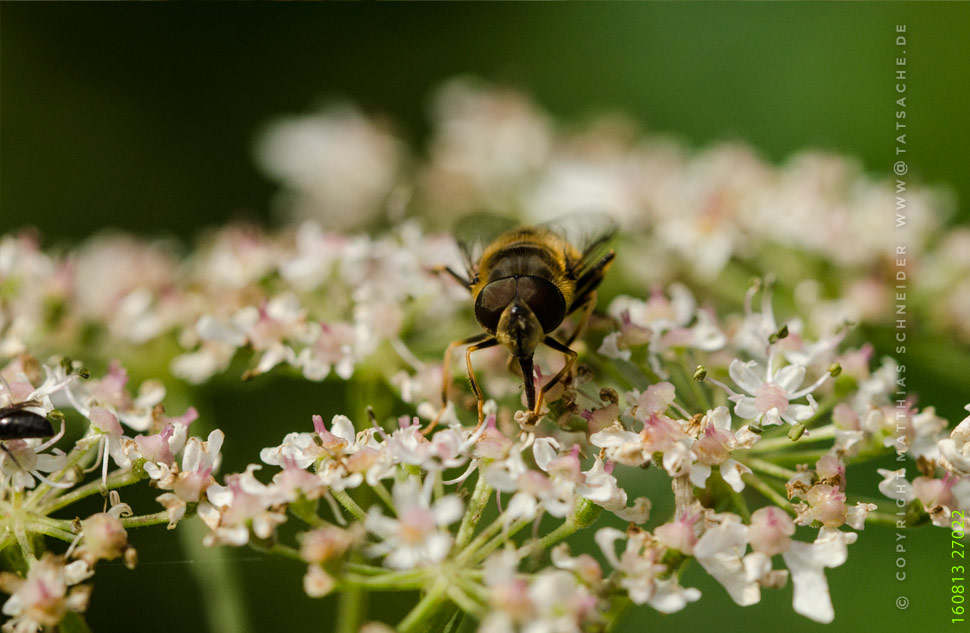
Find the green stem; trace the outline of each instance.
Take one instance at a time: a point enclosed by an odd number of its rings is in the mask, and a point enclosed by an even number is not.
[[[392,496],[382,482],[379,481],[374,485],[370,487],[374,492],[384,503],[388,508],[390,510],[396,514],[396,508]]]
[[[357,573],[365,575],[379,575],[388,573],[386,568],[369,565],[361,563],[351,562],[347,562],[344,567],[345,570],[353,573]]]
[[[42,525],[74,534],[74,526],[72,521],[63,519],[56,519],[42,515],[36,514],[32,514],[29,518],[30,525],[34,527]]]
[[[814,464],[820,458],[830,452],[829,449],[820,449],[822,450],[808,451],[810,450],[802,451],[782,452],[774,454],[772,458],[778,461],[783,461],[787,463],[802,464]]]
[[[351,591],[365,589],[376,591],[401,591],[406,590],[419,589],[424,586],[426,579],[422,577],[410,577],[406,579],[396,579],[387,577],[360,575],[349,573],[345,573],[340,578],[341,587],[346,591]]]
[[[457,575],[456,582],[461,586],[464,593],[482,604],[487,604],[488,600],[489,592],[484,586],[480,584],[481,580],[476,581],[468,570]]]
[[[131,528],[143,527],[167,523],[169,522],[169,516],[167,511],[161,511],[156,513],[145,515],[122,518],[121,520],[124,527]]]
[[[571,516],[558,527],[530,545],[525,555],[530,556],[540,551],[545,550],[563,540],[577,531],[578,527]]]
[[[343,490],[331,490],[330,492],[337,501],[351,514],[360,521],[364,521],[366,518],[366,514],[362,508]]]
[[[812,429],[812,426],[825,416],[828,415],[841,400],[840,398],[834,396],[830,396],[821,403],[816,413],[806,420],[801,423],[808,429]],[[787,439],[787,434],[790,428],[787,424],[782,424],[765,433],[764,439],[756,445],[760,446],[764,442],[770,440]],[[831,424],[824,427],[820,427],[819,430],[826,428]]]
[[[806,432],[796,443],[792,441],[786,436],[767,438],[760,440],[750,449],[750,453],[756,453],[769,452],[781,449],[783,450],[807,443],[834,439],[836,428],[833,424]]]
[[[500,515],[483,529],[475,539],[456,557],[456,561],[463,567],[470,557],[504,526],[504,516]]]
[[[513,536],[522,529],[532,523],[533,519],[521,519],[517,522],[512,524],[507,531],[497,535],[472,554],[473,563],[477,564],[489,555],[493,551]]]
[[[204,606],[209,631],[216,633],[250,633],[252,629],[249,617],[248,605],[240,579],[232,567],[232,561],[227,558],[228,547],[208,548],[203,545],[203,537],[209,530],[200,519],[181,521],[177,532],[186,557],[190,559],[206,560],[208,564],[194,564],[189,567],[201,592],[200,601]]]
[[[277,543],[267,547],[262,545],[251,539],[249,544],[252,549],[270,554],[279,556],[304,563],[306,562],[301,556],[298,550],[292,547],[283,544]]]
[[[749,456],[743,459],[743,463],[748,466],[753,470],[769,475],[783,479],[788,480],[799,474],[795,471],[784,468],[773,463],[762,459]]]
[[[19,523],[14,526],[14,532],[21,548],[24,559],[31,564],[37,560],[34,552],[33,546],[27,535],[24,525]]]
[[[486,506],[492,494],[492,488],[488,485],[481,470],[472,496],[465,514],[460,525],[457,535],[455,545],[456,550],[460,550],[466,546],[473,536],[475,528],[480,521]]]
[[[100,479],[94,480],[67,493],[54,498],[37,511],[43,514],[49,514],[74,503],[88,496],[107,490],[115,489],[136,483],[143,478],[137,475],[130,470],[112,472],[107,479],[107,488]]]
[[[866,525],[872,524],[892,527],[896,527],[897,521],[901,520],[896,515],[877,512],[870,512],[866,518]]]
[[[685,381],[689,384],[690,389],[695,397],[697,406],[702,411],[706,411],[712,408],[706,393],[701,387],[699,383],[693,378],[693,372],[687,364],[686,358],[683,354],[679,354],[680,366],[684,376]]]
[[[483,606],[479,604],[471,597],[466,594],[461,586],[457,585],[451,585],[448,590],[447,594],[449,599],[457,605],[463,612],[476,616],[480,616],[483,611]]]
[[[420,587],[423,582],[428,580],[430,575],[429,570],[425,568],[399,571],[388,571],[384,569],[378,574],[358,573],[359,564],[349,563],[344,566],[344,572],[340,578],[353,578],[357,584],[366,584],[370,587],[379,587],[383,586],[392,587],[396,583],[415,584]]]
[[[336,629],[336,633],[357,633],[361,627],[366,611],[367,594],[363,585],[357,585],[347,582],[349,578],[341,578],[341,585],[346,583],[339,595]],[[364,577],[365,582],[373,579],[369,577]]]
[[[449,584],[446,580],[442,579],[433,585],[429,591],[424,595],[418,603],[397,626],[398,633],[419,633],[427,621],[432,618],[445,598]]]
[[[795,513],[791,503],[784,497],[776,491],[766,482],[756,475],[752,474],[743,474],[744,482],[754,488],[764,496],[783,509],[794,515]]]
[[[70,543],[74,541],[77,535],[72,532],[63,530],[37,521],[33,521],[29,523],[30,533],[40,533]]]

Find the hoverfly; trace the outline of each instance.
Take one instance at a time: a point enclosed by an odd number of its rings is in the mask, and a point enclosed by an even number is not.
[[[470,383],[478,402],[478,424],[482,424],[484,398],[473,371],[471,353],[501,344],[511,353],[510,368],[517,362],[522,374],[529,413],[526,425],[532,425],[538,420],[546,392],[564,378],[576,360],[578,354],[569,347],[586,325],[596,304],[597,290],[616,254],[607,245],[616,232],[616,225],[609,217],[599,214],[574,215],[551,223],[532,226],[516,226],[512,220],[484,213],[467,216],[456,225],[455,234],[466,268],[466,276],[446,267],[439,267],[468,289],[473,297],[475,316],[484,333],[450,343],[445,353],[442,386],[442,412],[446,406],[451,355],[455,348],[467,345],[465,356]],[[563,368],[535,393],[533,353],[541,343],[567,357]],[[578,326],[564,342],[552,335],[567,316],[581,310],[582,315]],[[433,428],[439,414],[427,430]]]

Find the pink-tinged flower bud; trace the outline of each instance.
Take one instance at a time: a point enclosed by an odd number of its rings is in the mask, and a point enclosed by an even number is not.
[[[791,541],[790,537],[795,533],[795,525],[791,517],[778,506],[769,506],[756,510],[752,515],[748,534],[749,542],[754,550],[770,556],[782,553],[788,550]]]
[[[129,547],[126,533],[121,520],[107,513],[97,513],[81,522],[83,539],[74,556],[79,559],[84,560],[91,568],[99,560],[111,560],[122,556]]]
[[[829,454],[820,458],[816,464],[816,472],[820,480],[829,480],[834,477],[838,477],[841,483],[839,487],[844,489],[845,479],[845,466],[836,456]]]
[[[579,447],[575,446],[569,454],[558,457],[552,460],[547,466],[546,470],[552,478],[564,479],[578,483],[582,483],[586,478],[582,473],[582,467],[578,457]]]
[[[354,542],[356,538],[352,531],[330,526],[313,530],[302,535],[300,550],[300,555],[303,560],[312,564],[321,564],[342,556]]]
[[[644,421],[644,426],[639,436],[644,450],[648,453],[665,452],[671,449],[675,443],[686,434],[678,423],[667,416],[654,414]]]
[[[416,545],[424,542],[430,534],[437,530],[434,516],[430,509],[419,507],[413,507],[401,513],[399,517],[398,534],[399,541],[406,545]]]
[[[654,531],[655,538],[662,544],[669,548],[687,555],[692,555],[697,541],[694,525],[699,515],[684,514],[678,517],[675,521],[658,526]]]
[[[492,419],[492,425],[487,428],[478,441],[475,446],[475,455],[482,458],[494,460],[501,460],[506,458],[514,442],[494,427],[494,416]]]
[[[675,388],[670,382],[662,382],[650,386],[639,398],[637,404],[639,410],[638,412],[641,417],[646,417],[655,413],[660,414],[664,413],[673,402],[675,398]]]
[[[853,430],[858,430],[862,427],[859,417],[852,408],[851,406],[843,402],[835,406],[832,415],[832,419],[836,426],[842,429]]]
[[[534,495],[540,497],[549,493],[552,489],[552,484],[549,478],[540,472],[532,471],[528,471],[520,476],[517,482],[520,490]]]
[[[914,479],[912,483],[912,490],[914,495],[918,498],[925,508],[931,508],[939,505],[948,506],[954,508],[958,506],[952,492],[952,488],[956,479],[952,478],[938,479],[920,476]]]
[[[336,587],[336,581],[324,570],[318,565],[311,564],[308,568],[303,581],[304,589],[308,596],[315,598],[326,596]]]
[[[100,407],[93,407],[90,412],[90,419],[92,423],[92,427],[105,434],[113,436],[122,436],[123,430],[116,416],[107,409]]]
[[[732,435],[723,430],[719,429],[713,425],[708,425],[691,448],[700,463],[708,466],[721,464],[730,457],[729,447],[733,439]]]
[[[850,376],[860,381],[869,378],[870,374],[869,368],[873,352],[873,347],[867,343],[858,349],[849,351],[839,356],[837,360],[841,367],[843,374]]]
[[[168,425],[161,433],[153,435],[140,435],[135,437],[133,441],[137,447],[139,455],[148,461],[158,463],[162,463],[168,466],[172,466],[174,462],[174,457],[169,445],[169,438],[174,434],[174,427]]]
[[[573,570],[586,585],[593,585],[597,583],[602,579],[603,573],[599,564],[593,557],[588,554],[581,554],[575,558],[575,566]]]
[[[365,447],[345,458],[345,467],[349,473],[365,472],[377,463],[381,456],[380,451],[367,447]]]
[[[619,419],[619,407],[616,403],[612,403],[604,407],[595,409],[590,413],[588,419],[588,435],[591,435],[607,428]]]
[[[535,608],[529,597],[528,585],[523,579],[512,579],[506,582],[493,586],[491,590],[490,602],[496,609],[505,613],[515,622],[526,622],[530,620]]]
[[[812,519],[820,522],[826,527],[837,527],[845,523],[848,511],[845,501],[846,495],[833,486],[823,484],[817,484],[810,489],[805,497],[811,508],[809,515]]]

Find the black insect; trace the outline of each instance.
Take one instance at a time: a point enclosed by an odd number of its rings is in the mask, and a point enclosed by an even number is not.
[[[2,443],[9,440],[18,440],[47,438],[54,435],[54,430],[52,424],[46,417],[29,410],[28,408],[41,406],[39,402],[33,401],[27,401],[0,408],[0,447],[11,459],[18,468],[22,467],[11,451]]]
[[[0,409],[0,440],[4,441],[19,439],[48,438],[54,435],[54,430],[50,421],[44,416],[28,410],[28,408],[40,406],[40,402],[28,401],[11,405]]]

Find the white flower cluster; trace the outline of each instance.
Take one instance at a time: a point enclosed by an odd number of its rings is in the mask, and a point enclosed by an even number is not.
[[[97,236],[72,252],[45,252],[29,233],[0,236],[0,429],[0,550],[16,551],[25,573],[0,575],[6,632],[38,631],[85,609],[95,562],[116,557],[135,564],[126,528],[202,518],[206,545],[253,546],[305,562],[304,590],[315,597],[346,590],[422,590],[420,601],[396,628],[403,633],[421,631],[448,607],[476,618],[481,631],[584,631],[612,623],[619,595],[667,614],[686,608],[702,594],[680,583],[684,566],[693,559],[742,607],[792,580],[794,611],[819,622],[831,622],[835,612],[823,570],[841,565],[866,522],[930,522],[948,528],[953,511],[970,511],[970,417],[951,430],[933,409],[898,400],[900,369],[891,358],[874,359],[872,346],[846,347],[850,322],[890,319],[890,285],[873,271],[889,268],[896,239],[882,209],[894,203],[890,185],[866,178],[850,160],[805,153],[776,168],[738,144],[691,153],[673,141],[645,136],[617,118],[565,130],[522,95],[463,80],[447,84],[436,99],[434,132],[426,161],[410,160],[388,127],[345,106],[269,126],[257,150],[262,166],[285,184],[279,208],[301,222],[272,233],[240,224],[219,229],[183,258],[175,246],[118,235]],[[405,213],[443,224],[456,213],[492,207],[535,222],[590,207],[614,213],[623,229],[612,279],[623,289],[575,343],[580,363],[545,395],[541,424],[520,428],[521,386],[498,348],[475,357],[486,402],[483,423],[464,427],[474,401],[466,388],[442,383],[441,355],[451,339],[472,333],[465,291],[432,269],[458,262],[452,238],[422,231]],[[395,391],[396,421],[313,416],[313,430],[290,432],[241,472],[217,478],[225,435],[188,436],[195,409],[171,418],[164,410],[165,385],[152,379],[130,390],[128,376],[173,375],[190,383],[205,383],[235,360],[246,363],[246,378],[284,367],[306,379],[383,380]],[[955,230],[940,251],[944,204],[935,192],[908,191],[911,240],[927,283],[916,307],[957,333],[970,333],[967,235]],[[914,459],[920,476],[882,469],[885,509],[860,498],[845,468],[891,452]],[[159,512],[136,516],[115,490],[144,479],[161,492]],[[64,420],[86,430],[66,453],[59,434],[17,434],[24,420]],[[675,502],[670,516],[651,516],[651,498],[627,494],[645,476],[668,486]],[[74,523],[50,515],[99,492],[111,494],[111,509]],[[33,351],[72,355],[108,367],[101,379],[89,379],[78,362],[37,363]],[[596,554],[571,555],[563,540],[583,529],[595,529]],[[561,355],[537,353],[534,379],[540,387],[562,364]],[[35,534],[70,542],[63,556],[34,552]],[[775,287],[792,300],[799,318],[776,318],[771,297]],[[372,235],[346,233],[386,219],[396,228]],[[771,274],[749,285],[750,270]],[[835,266],[845,274],[821,280]]]
[[[430,269],[457,256],[452,239],[445,236],[426,236],[409,224],[384,237],[348,236],[325,231],[311,221],[272,237],[250,227],[233,226],[216,233],[189,258],[180,262],[165,244],[146,244],[129,237],[114,236],[95,239],[78,252],[57,256],[43,252],[29,235],[0,237],[0,278],[10,290],[0,302],[0,355],[10,357],[38,346],[80,351],[77,343],[93,335],[115,354],[129,354],[132,363],[145,362],[138,346],[172,336],[182,350],[171,359],[171,372],[191,383],[203,382],[225,369],[241,348],[253,354],[249,376],[255,376],[283,363],[293,367],[309,380],[322,380],[332,372],[346,380],[361,361],[380,351],[381,341],[395,343],[414,309],[423,315],[422,327],[431,330],[457,308],[462,291],[452,284],[444,285]],[[163,372],[165,367],[151,367],[151,372]]]
[[[618,262],[624,277],[641,283],[667,283],[683,277],[722,293],[730,289],[721,273],[774,275],[797,292],[806,318],[834,328],[844,321],[890,322],[894,289],[882,270],[893,270],[898,256],[897,195],[904,195],[907,272],[915,297],[935,323],[970,339],[967,230],[947,231],[946,222],[954,205],[947,191],[912,184],[898,192],[894,182],[867,177],[856,160],[829,153],[808,151],[794,155],[778,167],[767,162],[751,147],[734,141],[695,151],[666,135],[642,133],[633,122],[612,114],[579,126],[561,124],[523,94],[466,77],[447,82],[437,93],[432,110],[432,136],[427,157],[407,156],[384,122],[344,107],[286,119],[267,129],[259,142],[261,163],[284,187],[292,218],[314,217],[329,226],[365,226],[379,216],[394,221],[405,211],[448,225],[459,215],[486,208],[518,216],[526,223],[546,221],[579,211],[596,210],[611,214],[620,224],[629,247]],[[361,139],[352,153],[342,150],[349,138]],[[342,213],[349,206],[368,210],[351,214]],[[330,203],[332,197],[352,198],[352,202]],[[359,174],[373,176],[361,187]],[[825,271],[839,270],[835,280]]]
[[[559,126],[524,95],[467,80],[455,80],[442,88],[435,102],[432,140],[427,160],[408,159],[387,125],[345,106],[280,121],[267,127],[257,147],[261,165],[284,184],[287,217],[302,221],[274,235],[250,226],[230,226],[213,234],[185,259],[172,244],[147,242],[119,234],[97,236],[72,253],[45,253],[31,233],[0,237],[0,355],[11,356],[25,349],[91,354],[117,348],[131,364],[142,345],[174,338],[182,352],[171,359],[174,374],[197,384],[224,370],[240,349],[251,351],[250,376],[284,363],[314,381],[334,373],[346,379],[360,362],[373,358],[382,341],[441,329],[463,298],[459,289],[428,274],[433,266],[458,262],[450,237],[422,233],[401,217],[419,218],[427,224],[450,225],[459,214],[485,207],[534,223],[592,208],[613,215],[623,229],[616,274],[632,289],[685,279],[723,299],[741,301],[751,271],[776,277],[796,301],[807,325],[817,332],[834,333],[846,322],[886,323],[892,319],[894,289],[886,271],[896,266],[896,227],[884,210],[895,206],[893,183],[868,179],[850,159],[816,153],[797,155],[779,168],[762,161],[750,147],[730,143],[695,152],[666,138],[639,134],[631,124],[613,118],[578,127]],[[969,231],[945,231],[948,199],[938,191],[918,187],[907,190],[907,269],[911,308],[938,326],[970,340]],[[345,233],[389,220],[400,228],[376,238]],[[656,346],[677,344],[676,336],[708,336],[702,320],[689,332],[675,332]],[[675,320],[685,313],[673,288],[669,316]]]
[[[146,521],[174,525],[196,512],[210,529],[206,544],[284,549],[277,528],[294,515],[310,526],[291,550],[308,565],[303,585],[313,597],[354,586],[388,589],[424,588],[431,607],[448,600],[479,619],[484,630],[548,626],[577,631],[608,618],[610,587],[619,587],[633,602],[671,613],[699,599],[699,591],[679,585],[683,562],[694,558],[741,606],[756,603],[763,588],[776,588],[793,578],[795,611],[820,622],[835,617],[823,569],[844,563],[848,546],[876,507],[853,499],[844,474],[847,463],[893,449],[919,459],[922,475],[909,483],[903,473],[884,472],[886,495],[939,525],[948,525],[952,511],[970,509],[966,421],[950,434],[933,409],[908,408],[901,424],[895,399],[897,368],[889,358],[873,371],[871,347],[841,350],[845,329],[815,339],[801,320],[778,321],[772,309],[770,286],[756,283],[747,294],[744,313],[722,316],[698,304],[687,287],[676,284],[645,297],[619,296],[607,306],[613,326],[598,325],[599,352],[585,355],[586,368],[547,395],[548,423],[526,433],[514,424],[517,392],[502,392],[502,380],[513,385],[498,355],[481,367],[486,393],[500,399],[486,405],[487,420],[476,428],[461,426],[462,407],[449,406],[434,434],[420,418],[403,416],[393,430],[335,415],[328,425],[315,415],[313,432],[291,432],[242,473],[216,480],[224,434],[214,430],[205,441],[186,433],[196,411],[172,419],[161,406],[166,391],[159,381],[146,380],[131,394],[123,365],[113,361],[102,379],[80,381],[76,362],[40,366],[22,353],[3,369],[2,406],[31,402],[39,416],[59,407],[74,410],[89,422],[88,430],[68,455],[44,437],[3,441],[4,503],[25,494],[38,501],[4,520],[25,524],[87,494],[149,477],[164,508]],[[352,366],[388,340],[394,362],[382,363],[385,377],[426,421],[436,409],[442,368],[413,354],[401,328],[402,312],[378,308],[416,300],[454,310],[455,300],[434,293],[448,287],[425,270],[428,239],[411,228],[390,237],[338,241],[337,253],[354,264],[333,261],[320,272],[320,250],[307,249],[303,267],[279,244],[310,235],[332,240],[307,223],[261,256],[272,240],[246,243],[238,229],[227,230],[191,259],[170,269],[172,278],[231,262],[199,291],[200,277],[183,287],[203,294],[220,288],[225,312],[200,314],[180,337],[193,351],[174,358],[174,368],[210,354],[204,378],[244,345],[256,350],[255,373],[285,361],[315,379],[314,363]],[[82,523],[78,560],[131,556],[123,526],[137,524],[119,499],[116,511]],[[556,548],[551,567],[524,573],[526,562],[578,529],[588,527],[602,509],[631,528],[600,527],[596,537],[610,572],[585,555],[573,558]],[[623,480],[653,465],[667,474],[676,503],[674,516],[651,520],[649,498],[629,499]],[[250,295],[259,280],[269,287],[297,268],[309,276],[305,288],[334,290],[326,304],[315,303],[313,294]],[[352,311],[355,321],[334,321],[315,330],[307,312]],[[554,531],[523,539],[520,532],[548,516],[561,523]],[[71,474],[77,464],[102,471],[100,480],[79,486]],[[728,495],[736,510],[716,513],[698,500]],[[77,529],[69,524],[42,532],[69,540],[77,538]],[[22,350],[21,328],[7,328],[7,344]],[[480,523],[492,497],[501,511],[490,523]],[[757,493],[768,504],[751,512],[746,501]],[[16,525],[9,523],[3,545],[15,545]],[[798,526],[819,530],[807,540],[797,537]],[[319,344],[330,333],[347,338],[345,343]],[[540,366],[554,369],[556,361],[542,356]],[[265,466],[279,468],[268,478],[259,476]],[[785,458],[797,446],[798,463]],[[604,389],[591,391],[591,375]],[[367,252],[383,244],[380,257]],[[24,239],[13,242],[30,254]]]
[[[215,430],[206,444],[188,436],[188,427],[198,414],[191,408],[179,417],[168,417],[162,404],[166,389],[157,381],[144,381],[134,396],[129,392],[127,371],[115,362],[101,379],[91,379],[79,363],[56,359],[45,365],[23,352],[0,369],[0,441],[0,550],[12,561],[21,560],[27,576],[5,572],[0,575],[0,588],[12,596],[3,604],[4,632],[26,633],[57,626],[68,614],[86,611],[91,586],[78,584],[92,576],[97,561],[122,558],[128,567],[136,565],[136,550],[130,546],[126,528],[176,521],[184,514],[187,502],[199,502],[199,492],[215,481],[210,474],[217,464],[199,454],[217,457],[222,434]],[[117,489],[148,477],[154,480],[157,487],[177,491],[159,496],[169,511],[137,516],[119,497]],[[98,493],[109,496],[111,509],[74,520],[52,518],[53,513]],[[34,552],[36,535],[42,535],[70,543],[63,555]],[[87,426],[68,454],[56,447],[64,434],[64,423]],[[61,431],[48,438],[43,426],[60,420]],[[85,482],[85,472],[99,471],[99,478]],[[175,460],[181,453],[182,467]]]
[[[332,512],[327,519],[296,514],[316,527],[303,535],[300,556],[308,565],[305,587],[315,597],[348,585],[422,587],[427,600],[449,600],[481,621],[481,630],[581,630],[607,618],[609,587],[620,587],[634,603],[672,613],[701,598],[699,590],[679,585],[683,562],[694,558],[742,607],[759,602],[762,588],[779,588],[792,578],[795,612],[824,623],[835,618],[824,570],[844,563],[851,544],[877,505],[852,499],[845,473],[846,464],[894,448],[920,459],[926,473],[900,497],[939,525],[947,525],[951,511],[970,509],[966,421],[947,438],[943,421],[930,409],[908,411],[906,445],[896,444],[895,365],[889,360],[870,374],[868,349],[840,351],[843,333],[812,341],[794,323],[778,325],[767,297],[760,312],[750,309],[730,332],[713,313],[698,309],[686,289],[676,287],[646,300],[623,296],[614,301],[617,330],[606,336],[612,356],[648,386],[619,395],[607,388],[595,399],[577,382],[549,399],[559,425],[516,431],[511,410],[488,403],[486,423],[468,428],[456,421],[432,434],[415,418],[402,417],[392,432],[373,421],[359,431],[346,416],[336,415],[328,427],[315,415],[313,432],[290,432],[280,445],[262,450],[262,463],[280,468],[265,485],[255,477],[262,464],[210,487],[198,510],[210,528],[209,544],[276,543],[276,529],[294,508],[323,499]],[[602,509],[630,525],[626,531],[601,526],[595,537],[611,573],[586,554],[573,559],[561,548],[552,549],[552,566],[524,574],[524,561],[592,522]],[[663,522],[651,521],[649,498],[628,499],[623,481],[653,464],[668,474],[676,503],[676,513]],[[555,531],[522,540],[515,535],[530,523],[537,530],[544,515],[562,521]],[[698,499],[727,494],[737,506],[734,512],[716,512]],[[476,526],[493,493],[501,511],[487,527]],[[753,488],[768,504],[750,512],[744,494]],[[359,505],[352,494],[364,486],[373,490],[374,505]],[[386,570],[352,562],[351,551],[382,562]],[[704,364],[692,377],[683,370],[687,356]],[[800,450],[797,470],[782,465],[791,449]],[[799,526],[818,530],[807,540],[797,538]],[[669,375],[671,380],[650,379],[654,371]],[[574,406],[583,397],[593,404],[588,409]],[[585,424],[562,424],[572,416]]]

